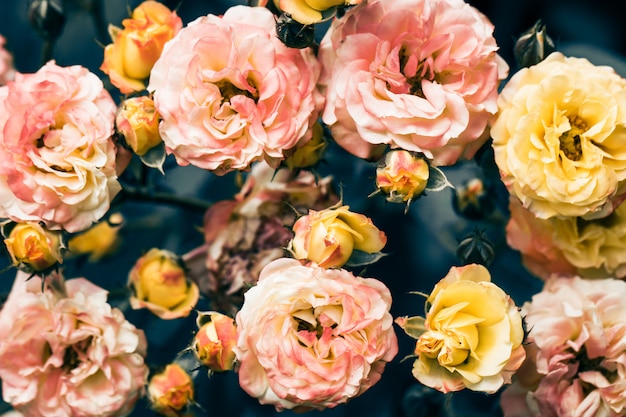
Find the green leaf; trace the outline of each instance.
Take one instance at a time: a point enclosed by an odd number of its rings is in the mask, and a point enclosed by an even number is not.
[[[354,250],[352,254],[344,266],[349,267],[359,267],[368,265],[372,264],[376,262],[387,255],[387,254],[381,252],[369,253],[357,250]]]
[[[427,184],[425,190],[430,191],[441,191],[447,187],[454,188],[454,187],[448,180],[444,172],[440,169],[434,166],[429,165],[429,176]]]
[[[164,175],[163,166],[164,162],[166,158],[165,148],[162,142],[160,144],[148,150],[144,155],[140,156],[141,161],[147,166],[149,167],[158,169]]]

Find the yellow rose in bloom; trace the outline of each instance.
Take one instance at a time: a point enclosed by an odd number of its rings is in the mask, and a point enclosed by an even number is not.
[[[509,191],[520,199],[524,207],[540,218],[567,216],[601,217],[611,212],[617,198],[626,190],[626,154],[623,150],[626,145],[626,81],[610,67],[593,65],[586,59],[567,57],[555,52],[536,65],[519,70],[505,86],[498,99],[499,114],[491,130],[495,160]]]
[[[199,297],[199,291],[197,285],[188,279],[184,268],[178,256],[166,250],[153,248],[138,260],[129,274],[129,286],[133,293],[130,300],[132,309],[147,308],[162,319],[173,319],[187,316],[196,304]]]
[[[411,152],[404,150],[391,150],[385,154],[384,158],[379,164],[376,170],[376,184],[379,190],[385,194],[388,201],[396,203],[409,203],[423,192],[428,182],[429,176],[429,169],[428,164],[425,159]]]
[[[113,43],[106,46],[104,52],[104,60],[100,69],[110,77],[111,83],[115,86],[124,94],[145,90],[144,81],[148,78],[154,64],[161,54],[164,44],[171,39],[182,28],[182,20],[177,16],[176,12],[171,10],[161,3],[156,1],[145,1],[132,11],[131,18],[122,20],[123,29],[111,25],[109,29]]]
[[[151,378],[148,387],[148,396],[152,409],[158,413],[168,417],[180,417],[189,415],[187,408],[193,403],[194,391],[193,381],[189,375],[180,365],[174,363],[166,366],[164,370]]]
[[[9,237],[4,240],[7,249],[15,266],[26,266],[33,270],[38,272],[49,268],[58,263],[62,263],[62,258],[61,249],[63,248],[60,232],[47,230],[38,223],[34,222],[29,222],[25,223],[19,223],[14,226],[10,232]]]
[[[140,96],[127,99],[122,102],[116,117],[116,127],[118,132],[123,136],[126,143],[137,155],[142,156],[150,149],[160,144],[162,141],[159,131],[159,123],[160,119],[154,105],[154,101],[149,96]]]
[[[213,371],[219,372],[233,370],[236,357],[233,347],[237,344],[237,333],[234,319],[218,312],[206,312],[200,313],[197,321],[199,329],[194,338],[193,347],[199,361]]]
[[[113,254],[119,247],[120,241],[118,232],[122,225],[123,219],[122,214],[116,213],[110,216],[107,221],[103,221],[96,224],[86,231],[74,236],[68,240],[68,246],[69,252],[73,255],[89,255],[89,261],[96,262],[107,256]]]
[[[522,343],[524,336],[521,315],[510,297],[490,281],[490,274],[486,268],[477,264],[470,264],[463,267],[453,267],[445,278],[436,285],[426,302],[427,309],[423,332],[419,337],[416,344],[415,353],[418,357],[414,363],[413,374],[421,383],[445,393],[465,388],[494,394],[504,383],[510,383],[512,376],[524,360],[525,352]]]
[[[324,268],[337,268],[345,264],[355,250],[371,253],[379,252],[385,246],[387,239],[385,234],[375,226],[367,216],[349,211],[349,205],[319,211],[309,210],[309,214],[298,218],[293,227],[294,237],[289,245],[296,259],[302,259],[311,261]]]
[[[346,6],[359,4],[363,0],[274,0],[274,4],[278,9],[287,14],[296,21],[302,24],[309,25],[322,22],[331,18],[335,15],[337,7],[342,6]]]

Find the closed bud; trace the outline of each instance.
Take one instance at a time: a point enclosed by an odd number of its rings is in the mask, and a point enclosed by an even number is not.
[[[429,179],[429,167],[427,161],[421,156],[415,153],[404,150],[391,150],[385,154],[384,158],[380,161],[376,170],[376,186],[381,192],[385,194],[387,201],[395,203],[405,203],[409,204],[413,199],[420,196],[425,189]]]
[[[493,245],[485,235],[483,231],[476,230],[462,240],[457,247],[456,254],[463,265],[474,264],[479,264],[486,267],[490,265],[495,256]]]
[[[63,30],[65,22],[65,16],[62,0],[34,0],[30,3],[27,14],[29,22],[42,38],[49,40],[55,40],[60,36]]]
[[[137,155],[141,156],[145,154],[152,148],[160,144],[162,141],[159,131],[159,124],[160,118],[155,108],[154,101],[149,96],[138,96],[124,100],[121,104],[116,117],[116,127],[119,134],[123,137],[124,141]]]
[[[46,229],[38,223],[32,222],[16,224],[10,232],[9,237],[4,240],[5,244],[14,264],[19,267],[24,267],[36,272],[40,272],[50,268],[62,262],[61,250],[63,246],[61,240],[61,235],[59,231],[51,231]]]
[[[164,370],[151,378],[148,387],[148,396],[151,406],[154,411],[167,417],[181,417],[191,415],[188,411],[189,407],[193,402],[194,392],[193,382],[190,376],[180,365],[174,363],[166,366]]]
[[[211,371],[220,372],[232,370],[234,367],[236,356],[233,349],[237,342],[237,333],[234,320],[230,317],[217,312],[205,312],[199,314],[197,321],[199,329],[194,338],[193,347],[198,359],[203,365],[208,367]]]
[[[555,45],[551,38],[547,35],[544,24],[539,19],[532,27],[521,35],[516,42],[514,48],[514,54],[517,64],[520,68],[532,66],[542,61],[549,55],[556,50]]]
[[[313,125],[313,131],[311,139],[302,146],[296,149],[291,155],[286,158],[285,163],[291,170],[315,166],[321,159],[327,146],[327,143],[324,137],[323,126],[318,122]]]

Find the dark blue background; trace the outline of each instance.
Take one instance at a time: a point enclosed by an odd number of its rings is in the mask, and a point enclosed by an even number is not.
[[[451,266],[460,264],[454,253],[458,241],[477,226],[486,229],[496,248],[496,257],[490,268],[494,281],[510,293],[519,306],[541,288],[541,282],[527,274],[520,263],[518,254],[506,247],[501,224],[471,221],[458,216],[452,209],[452,191],[448,189],[415,201],[405,216],[403,206],[384,203],[382,198],[366,198],[373,190],[373,165],[359,160],[334,147],[321,171],[333,174],[342,185],[344,200],[353,210],[370,215],[376,224],[388,234],[389,242],[384,251],[392,254],[366,270],[364,275],[378,278],[389,286],[394,297],[393,316],[422,314],[423,300],[408,291],[429,292],[434,284],[445,275]],[[541,17],[558,48],[567,54],[587,57],[595,63],[613,65],[621,74],[626,75],[626,35],[623,23],[623,12],[607,0],[573,1],[476,0],[471,2],[489,17],[496,26],[495,34],[503,56],[515,71],[512,50],[515,37]],[[396,360],[388,366],[381,382],[364,395],[347,404],[324,412],[324,416],[399,417],[436,416],[499,416],[497,397],[463,391],[446,397],[420,386],[411,376],[411,361],[400,360],[411,353],[415,343],[399,330],[400,352]],[[139,255],[154,246],[172,250],[180,254],[202,243],[202,237],[196,229],[202,222],[202,212],[143,202],[127,204],[123,209],[128,221],[123,230],[123,245],[117,257],[103,261],[96,269],[88,264],[69,262],[65,265],[67,277],[85,276],[108,288],[122,288],[129,270]],[[197,400],[210,416],[248,417],[274,415],[273,407],[259,405],[239,388],[235,374],[222,374],[207,380],[204,371],[199,371],[196,380]],[[193,318],[162,322],[145,311],[130,311],[124,298],[112,298],[112,303],[124,310],[128,318],[146,331],[149,342],[149,363],[156,367],[166,364],[188,345],[194,328]],[[106,38],[99,39],[90,16],[74,8],[68,11],[68,19],[53,56],[59,65],[82,64],[101,76],[102,45],[111,42]],[[22,72],[35,72],[41,64],[42,41],[29,25],[26,18],[27,0],[3,1],[0,7],[0,33],[7,38],[7,48],[13,52],[17,69]],[[230,197],[235,189],[232,176],[217,177],[193,167],[179,168],[168,159],[165,178],[157,172],[151,172],[152,179],[159,189],[213,201]],[[207,13],[222,14],[228,6],[244,2],[220,0],[184,0],[177,10],[185,23]],[[106,21],[118,25],[140,1],[105,0]],[[473,162],[445,170],[453,184],[460,187],[467,179],[484,174]],[[506,196],[496,181],[495,201],[506,212]],[[143,400],[137,406],[132,416],[153,415]],[[3,290],[9,288],[13,275],[10,271],[1,276]],[[178,6],[178,1],[164,1],[171,8]]]

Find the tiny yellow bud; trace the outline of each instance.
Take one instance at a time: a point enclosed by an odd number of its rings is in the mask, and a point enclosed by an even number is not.
[[[299,168],[306,168],[316,165],[322,157],[327,146],[327,143],[324,137],[323,128],[319,122],[314,124],[312,138],[302,146],[296,149],[293,154],[286,158],[285,162],[289,169],[292,170]]]
[[[68,246],[69,252],[73,255],[89,255],[89,261],[96,262],[105,257],[112,254],[119,246],[120,241],[118,233],[123,221],[122,215],[118,213],[114,213],[107,221],[103,221],[93,226],[86,231],[70,238],[68,242]]]
[[[37,272],[42,271],[51,267],[58,263],[62,263],[61,248],[62,250],[61,236],[61,232],[47,230],[39,224],[34,222],[28,222],[26,223],[20,223],[14,226],[9,235],[4,241],[8,251],[13,261],[16,266],[26,266]]]
[[[423,192],[428,182],[429,176],[429,169],[428,164],[424,158],[411,152],[403,150],[391,150],[384,156],[376,170],[376,184],[379,190],[383,192],[389,202],[398,203],[409,203]]]
[[[156,110],[153,100],[149,97],[145,96],[139,96],[127,99],[122,102],[116,117],[116,126],[118,131],[123,137],[126,143],[137,155],[141,156],[145,154],[152,148],[158,145],[162,142],[159,130],[159,115]]]

